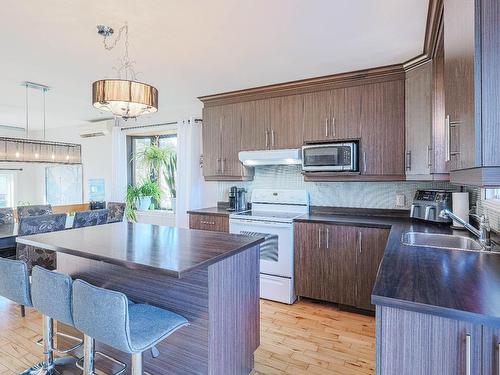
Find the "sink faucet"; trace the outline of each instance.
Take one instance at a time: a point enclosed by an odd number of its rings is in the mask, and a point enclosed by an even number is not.
[[[471,214],[469,215],[472,216],[478,221],[479,225],[479,229],[477,229],[473,226],[460,217],[455,214],[451,211],[447,209],[443,209],[440,213],[439,216],[443,218],[450,218],[458,222],[466,228],[470,232],[477,237],[482,246],[489,251],[491,248],[490,233],[490,229],[487,218],[483,215]]]

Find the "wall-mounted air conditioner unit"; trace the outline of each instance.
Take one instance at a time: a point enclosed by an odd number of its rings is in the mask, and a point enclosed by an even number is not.
[[[93,137],[104,136],[110,134],[115,122],[114,120],[107,120],[95,122],[81,128],[80,137],[85,138],[89,138]]]

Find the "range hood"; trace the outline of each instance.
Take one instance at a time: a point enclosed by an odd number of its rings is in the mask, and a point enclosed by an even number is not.
[[[301,149],[282,149],[280,150],[271,150],[249,151],[242,151],[238,153],[239,159],[243,165],[251,167],[253,166],[274,165],[286,165],[301,164]]]

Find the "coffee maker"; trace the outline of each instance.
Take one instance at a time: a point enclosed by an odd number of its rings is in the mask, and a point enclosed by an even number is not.
[[[228,211],[243,211],[247,209],[246,193],[246,189],[242,188],[238,188],[237,186],[234,186],[229,189],[228,197],[229,203]]]
[[[228,196],[229,206],[227,210],[230,211],[237,211],[237,194],[238,188],[235,186],[234,186],[229,189],[229,190]]]

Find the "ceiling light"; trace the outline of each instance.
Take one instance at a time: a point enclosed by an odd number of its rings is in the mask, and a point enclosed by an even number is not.
[[[113,35],[114,31],[111,27],[102,25],[97,26],[98,32],[103,38],[103,43],[106,50],[110,50],[114,48],[121,39],[124,33],[125,39],[125,52],[121,62],[120,68],[114,68],[118,73],[118,79],[105,79],[97,81],[92,84],[92,103],[95,108],[111,112],[114,115],[125,119],[136,118],[142,115],[154,113],[158,111],[158,90],[153,86],[137,81],[134,63],[129,57],[128,52],[128,23],[120,28],[118,35],[112,44],[107,44],[108,39]],[[124,75],[124,80],[120,77]]]
[[[51,89],[47,86],[38,84],[31,82],[24,82],[23,85],[26,89],[26,122],[25,133],[26,138],[20,138],[0,137],[0,162],[24,162],[47,163],[72,164],[81,164],[81,145],[77,144],[48,141],[45,138],[46,129],[45,102],[46,92]],[[44,140],[29,139],[29,112],[28,93],[29,89],[34,89],[43,92],[43,130]]]

